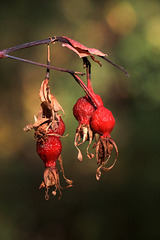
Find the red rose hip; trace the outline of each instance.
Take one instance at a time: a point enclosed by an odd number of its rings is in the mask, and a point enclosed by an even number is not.
[[[79,123],[80,124],[84,124],[89,125],[89,122],[92,114],[95,110],[94,106],[91,104],[86,96],[79,98],[73,108],[73,114],[76,119]]]
[[[110,137],[110,134],[113,129],[115,125],[115,120],[113,116],[112,112],[103,106],[99,106],[96,111],[92,114],[91,123],[91,127],[94,132],[99,134],[102,135],[104,136],[102,137]]]
[[[94,154],[90,154],[88,151],[90,143],[91,144],[93,137],[93,133],[90,127],[90,120],[92,115],[95,111],[96,110],[95,107],[92,102],[87,95],[86,96],[79,98],[73,108],[73,114],[76,119],[79,123],[79,125],[76,130],[76,132],[74,144],[78,151],[78,157],[77,157],[79,161],[82,161],[82,157],[83,159],[81,152],[78,147],[78,146],[82,144],[86,141],[89,140],[89,143],[87,149],[87,155],[89,158],[93,158],[94,156]],[[93,95],[99,105],[103,105],[103,102],[100,96],[96,94],[93,93]]]
[[[55,167],[56,165],[56,161],[61,153],[62,149],[62,145],[60,139],[58,137],[52,136],[48,136],[48,137],[45,141],[45,142],[40,141],[39,143],[37,140],[37,146],[36,144],[37,150],[37,152],[40,157],[43,161],[46,168],[51,167]]]

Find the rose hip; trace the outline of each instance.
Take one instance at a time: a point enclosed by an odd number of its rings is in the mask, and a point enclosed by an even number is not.
[[[101,171],[104,172],[111,170],[115,164],[116,160],[117,162],[118,154],[118,149],[116,144],[112,138],[111,138],[110,134],[112,131],[115,125],[115,120],[113,116],[112,112],[103,106],[101,106],[97,108],[97,110],[92,114],[91,121],[91,127],[94,132],[99,134],[100,136],[96,143],[96,153],[97,163],[99,167],[98,168],[96,172],[96,179],[99,180],[101,176]],[[116,151],[116,157],[113,163],[110,167],[105,167],[105,163],[106,165],[109,160],[113,149],[114,147]]]
[[[55,189],[51,192],[55,196],[58,190],[60,195],[59,200],[62,194],[59,176],[59,171],[56,165],[58,159],[60,167],[60,171],[63,175],[63,177],[68,184],[67,187],[71,187],[73,182],[65,177],[62,158],[61,156],[62,146],[60,139],[64,133],[65,129],[65,125],[62,119],[60,114],[58,113],[61,109],[64,113],[63,109],[54,96],[50,92],[49,84],[49,79],[45,78],[41,85],[39,95],[41,103],[39,111],[37,116],[34,116],[35,120],[34,124],[28,124],[23,130],[27,132],[34,128],[35,131],[34,136],[36,140],[36,149],[39,156],[44,163],[45,168],[44,175],[43,174],[44,179],[41,184],[39,188],[45,188],[45,197],[47,201],[49,198],[49,192],[50,188],[54,187]]]
[[[104,137],[110,137],[110,134],[113,129],[115,125],[115,120],[113,116],[112,112],[103,106],[99,106],[96,111],[92,114],[91,123],[91,127],[94,132],[99,134],[103,136]]]
[[[43,143],[42,141],[40,142],[37,141],[36,145],[36,149],[38,154],[43,161],[46,168],[50,167],[54,167],[56,166],[56,162],[58,158],[61,153],[62,149],[62,145],[60,139],[58,137],[52,136],[48,136],[48,137]]]
[[[80,98],[79,98],[73,108],[73,114],[75,118],[76,118],[79,123],[80,124],[84,124],[89,125],[90,121],[90,119],[92,115],[95,110],[95,108],[93,104],[89,98],[87,97],[89,96],[85,96]],[[96,98],[98,103],[100,104],[98,105],[103,105],[103,102],[100,96],[96,94],[95,95],[95,99]]]
[[[90,120],[92,115],[96,109],[92,102],[87,95],[86,96],[79,98],[73,108],[73,114],[76,119],[79,123],[79,125],[76,130],[76,132],[74,144],[78,151],[78,157],[77,157],[79,161],[82,161],[83,157],[82,158],[82,154],[78,147],[78,146],[82,144],[86,141],[89,140],[89,143],[86,150],[88,158],[93,158],[94,156],[94,154],[88,152],[89,147],[93,139],[93,133],[90,127]],[[92,93],[93,96],[94,94],[94,97],[99,105],[103,105],[103,102],[100,96],[96,94]]]
[[[76,119],[79,123],[80,124],[84,124],[89,125],[89,122],[92,114],[95,110],[94,106],[90,103],[87,96],[85,96],[80,98],[79,98],[73,108],[73,114]]]

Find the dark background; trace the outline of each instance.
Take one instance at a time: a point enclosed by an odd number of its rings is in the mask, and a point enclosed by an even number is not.
[[[72,114],[72,108],[77,99],[85,94],[69,74],[51,71],[50,82],[51,90],[65,110],[66,134],[70,133],[68,137],[62,139],[63,145],[63,158],[66,176],[74,180],[74,187],[63,191],[62,199],[58,201],[58,197],[50,197],[49,202],[44,199],[44,191],[38,189],[43,177],[44,166],[35,150],[35,141],[33,137],[33,132],[24,133],[23,128],[26,124],[33,121],[33,115],[37,114],[40,102],[38,96],[40,85],[45,76],[45,69],[9,59],[0,59],[0,204],[0,240],[25,240],[32,239],[37,240],[48,239],[67,240],[128,239],[140,239],[151,240],[160,238],[159,220],[160,182],[160,154],[159,137],[160,129],[159,125],[160,113],[160,73],[159,69],[160,55],[160,4],[158,0],[148,1],[136,1],[128,0],[124,1],[69,0],[45,1],[1,1],[0,20],[0,50],[23,43],[47,38],[55,35],[60,36],[65,35],[74,39],[89,47],[94,47],[109,55],[109,59],[124,67],[130,74],[130,78],[126,78],[125,74],[102,60],[102,68],[92,61],[92,79],[95,92],[101,95],[105,106],[111,110],[116,120],[116,125],[112,133],[112,137],[118,145],[119,151],[119,160],[111,172],[104,174],[99,182],[95,180],[96,160],[89,160],[85,155],[83,163],[78,163],[76,159],[77,152],[73,145],[75,131],[77,123]],[[82,62],[76,54],[56,43],[56,45],[51,45],[51,64],[57,66],[83,72]],[[13,53],[17,56],[46,63],[47,46],[40,46]],[[86,145],[81,148],[85,150]]]

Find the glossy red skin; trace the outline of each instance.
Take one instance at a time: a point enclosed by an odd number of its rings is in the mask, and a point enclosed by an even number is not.
[[[48,136],[47,140],[43,143],[41,142],[37,142],[36,149],[38,154],[43,161],[46,168],[51,167],[55,167],[56,165],[56,161],[61,153],[62,149],[62,145],[60,139],[58,137],[52,136]]]
[[[113,129],[115,125],[115,120],[113,116],[112,112],[103,106],[99,106],[96,111],[92,114],[91,123],[91,127],[94,132],[99,134],[103,136],[104,137],[110,137],[110,134]]]
[[[86,96],[79,98],[73,108],[73,114],[75,118],[76,118],[79,123],[80,124],[84,124],[89,125],[90,120],[92,115],[95,110],[95,108],[90,100],[87,96]],[[96,94],[95,95],[95,96],[100,105],[103,105],[103,102],[100,96]]]

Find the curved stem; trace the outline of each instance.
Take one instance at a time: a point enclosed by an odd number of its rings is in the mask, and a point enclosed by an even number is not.
[[[96,110],[98,108],[99,104],[98,105],[97,101],[94,96],[92,91],[86,86],[79,76],[78,77],[75,73],[71,73],[70,71],[70,73],[74,78],[77,82],[83,89],[92,102]]]

